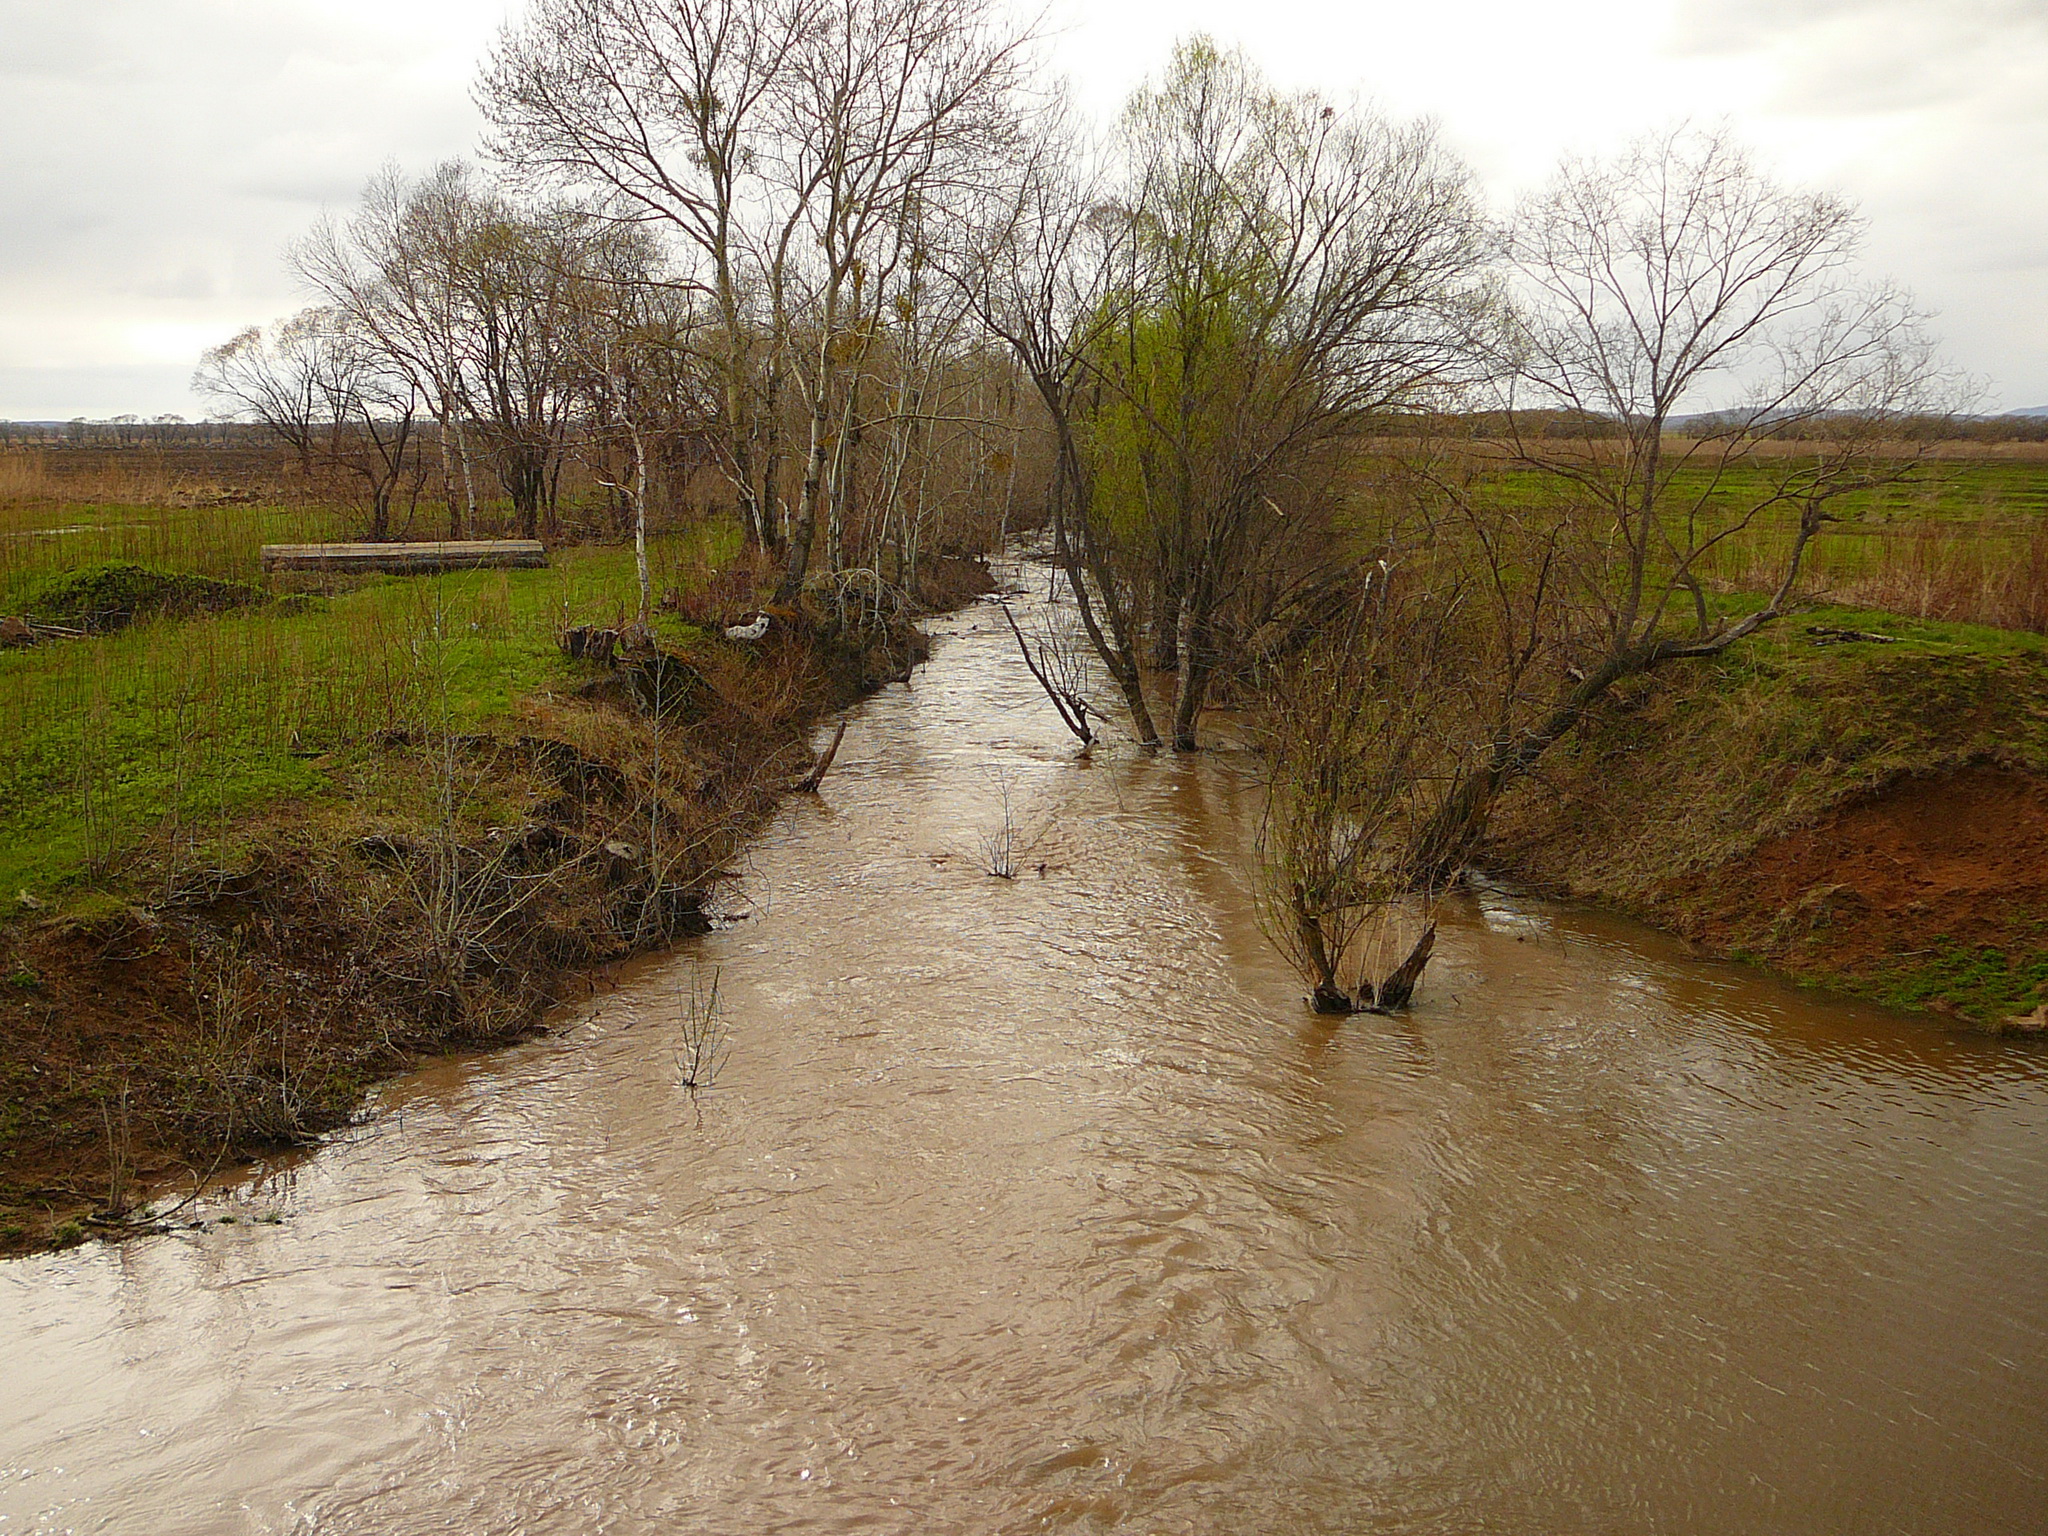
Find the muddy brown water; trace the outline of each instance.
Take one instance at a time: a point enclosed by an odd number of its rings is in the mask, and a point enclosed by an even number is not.
[[[1487,892],[1455,912],[1412,1014],[1324,1026],[1257,934],[1245,874],[1255,790],[1241,758],[1076,757],[987,609],[940,621],[932,664],[862,707],[822,798],[790,807],[744,869],[736,926],[636,970],[546,1040],[388,1085],[369,1124],[316,1156],[215,1201],[208,1228],[0,1268],[0,1532],[1210,1533],[2031,1533],[2048,1525],[2048,1055],[1792,990],[1607,918]],[[694,964],[719,967],[732,1050],[711,1091],[678,1083],[680,1003]],[[1007,800],[1026,876],[1005,884],[978,868]]]

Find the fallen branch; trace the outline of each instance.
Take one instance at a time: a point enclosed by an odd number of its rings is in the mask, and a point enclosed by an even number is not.
[[[1056,637],[1049,641],[1040,641],[1035,655],[1031,644],[1024,635],[1007,603],[998,602],[1016,638],[1026,666],[1054,706],[1067,728],[1085,745],[1091,745],[1096,738],[1088,722],[1092,708],[1081,695],[1077,660],[1062,649]]]
[[[847,728],[848,717],[842,715],[832,740],[811,773],[793,786],[794,792],[809,793],[817,792],[832,764]]]

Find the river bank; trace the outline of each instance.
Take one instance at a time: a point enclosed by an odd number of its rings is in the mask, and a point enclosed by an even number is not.
[[[1706,954],[1753,962],[1795,979],[1996,1031],[2015,1029],[2048,998],[2048,641],[2037,635],[1831,608],[1797,616],[1713,668],[1674,668],[1619,693],[1502,805],[1486,860],[1495,871],[1551,894],[1602,904],[1678,933]]]
[[[703,930],[702,902],[747,840],[813,762],[812,727],[922,660],[925,643],[913,623],[818,586],[754,643],[724,641],[714,625],[634,656],[537,663],[523,645],[467,669],[459,705],[413,678],[411,717],[296,754],[306,778],[198,830],[174,813],[150,825],[103,865],[9,901],[0,945],[0,1253],[134,1230],[127,1214],[149,1196],[191,1187],[262,1152],[305,1142],[349,1120],[370,1084],[440,1052],[523,1039],[587,969]],[[979,561],[932,561],[919,597],[934,608],[957,606],[989,584]]]

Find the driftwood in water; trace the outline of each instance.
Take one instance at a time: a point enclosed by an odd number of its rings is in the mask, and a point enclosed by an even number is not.
[[[526,569],[547,567],[548,558],[539,540],[470,540],[456,541],[389,543],[278,544],[261,546],[262,570],[415,574],[468,569]]]
[[[1013,632],[1027,667],[1057,711],[1063,723],[1085,746],[1092,745],[1096,737],[1089,723],[1090,713],[1099,715],[1081,694],[1083,664],[1077,653],[1061,643],[1056,633],[1038,642],[1036,648],[1028,641],[1007,604],[999,599],[998,603]]]
[[[813,793],[818,790],[831,766],[847,729],[847,717],[842,716],[832,739],[811,773],[793,786],[797,792]]]

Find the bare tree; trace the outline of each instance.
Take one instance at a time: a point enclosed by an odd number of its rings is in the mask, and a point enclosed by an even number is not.
[[[585,451],[597,482],[619,496],[634,540],[639,593],[638,630],[644,639],[654,602],[647,546],[649,507],[654,470],[666,447],[682,437],[700,435],[714,412],[697,342],[703,328],[692,295],[658,281],[659,255],[642,230],[606,228],[600,223],[576,254],[580,284],[578,320],[570,345],[582,377],[573,385],[585,415]],[[612,470],[609,454],[622,438],[627,466],[622,473]]]
[[[322,403],[316,355],[304,342],[303,333],[288,323],[266,330],[250,325],[228,341],[205,351],[191,384],[195,392],[217,401],[229,418],[254,421],[267,429],[292,450],[303,474],[311,475],[317,448]]]
[[[1097,215],[1108,195],[1105,170],[1069,111],[1057,103],[1039,117],[1003,179],[959,226],[944,256],[949,274],[968,296],[980,321],[1009,348],[1045,411],[1055,441],[1050,516],[1055,560],[1069,582],[1081,628],[1122,695],[1139,743],[1153,749],[1160,740],[1146,697],[1137,652],[1138,627],[1132,585],[1096,518],[1095,462],[1083,435],[1093,376],[1090,360],[1118,322],[1122,302],[1114,286],[1117,218]]]
[[[750,536],[772,546],[781,532],[784,390],[797,394],[805,417],[800,486],[786,520],[785,599],[801,586],[821,530],[832,566],[841,564],[860,476],[864,369],[881,333],[881,298],[900,266],[915,262],[922,209],[951,185],[974,178],[991,145],[1015,130],[1010,101],[1023,77],[1022,37],[992,0],[558,0],[536,0],[522,24],[506,34],[483,81],[482,98],[496,128],[493,151],[524,174],[599,194],[610,217],[657,224],[675,235],[688,263],[678,279],[710,298],[721,339],[724,459]]]
[[[555,204],[525,208],[475,180],[466,167],[450,162],[417,186],[388,169],[373,180],[356,215],[344,224],[325,219],[291,249],[291,261],[301,277],[409,379],[442,427],[446,489],[453,504],[451,453],[462,477],[468,524],[474,524],[476,505],[470,465],[473,444],[487,455],[527,537],[537,536],[543,515],[552,520],[571,401],[568,389],[584,249],[602,236],[574,206]]]
[[[290,262],[303,282],[344,313],[414,380],[436,425],[441,457],[442,489],[453,537],[475,535],[477,498],[468,422],[474,414],[466,371],[474,321],[464,273],[485,200],[467,165],[451,160],[416,185],[388,166],[369,182],[357,213],[344,225],[325,217],[290,250]]]
[[[265,332],[254,327],[204,354],[193,388],[222,402],[231,414],[260,422],[291,447],[305,469],[328,468],[360,482],[369,510],[368,538],[379,541],[390,537],[393,500],[414,465],[409,453],[420,397],[410,377],[341,310],[312,308]]]
[[[804,477],[781,586],[785,600],[801,587],[822,511],[830,561],[836,568],[848,489],[857,483],[853,461],[861,372],[876,332],[875,302],[897,266],[914,252],[921,206],[955,186],[978,183],[1015,130],[1016,97],[1025,77],[1024,32],[1002,24],[992,0],[835,0],[803,40],[777,91],[789,130],[784,191],[805,208],[813,335],[798,372],[809,418]]]
[[[1519,211],[1505,241],[1510,303],[1481,343],[1497,379],[1498,437],[1488,445],[1499,467],[1535,478],[1541,498],[1489,495],[1487,476],[1452,490],[1449,529],[1487,573],[1503,618],[1497,702],[1458,787],[1416,851],[1417,864],[1437,879],[1468,857],[1502,788],[1526,771],[1620,682],[1676,660],[1713,658],[1780,616],[1795,596],[1806,553],[1841,495],[1908,474],[1917,451],[1899,442],[1901,421],[1955,409],[1959,382],[1939,365],[1919,314],[1897,289],[1859,284],[1852,269],[1861,223],[1840,199],[1781,188],[1723,136],[1682,130],[1642,141],[1611,162],[1573,161]],[[1710,589],[1715,554],[1733,539],[1767,534],[1778,541],[1778,573],[1761,604],[1727,604]],[[1759,456],[1760,440],[1800,426],[1826,430],[1807,453]]]
[[[1096,738],[1089,716],[1100,714],[1086,697],[1089,690],[1087,653],[1071,634],[1062,630],[1055,615],[1034,624],[1033,634],[1028,637],[1006,602],[1000,604],[1028,670],[1057,712],[1063,724],[1084,746],[1092,745]]]
[[[522,22],[504,34],[480,84],[480,98],[495,129],[491,150],[514,170],[552,185],[597,190],[616,218],[668,228],[699,258],[690,282],[710,295],[720,328],[724,463],[749,537],[771,547],[777,542],[777,477],[782,449],[778,394],[786,363],[786,272],[808,189],[770,176],[784,158],[774,89],[800,42],[820,25],[823,0],[534,0]]]

